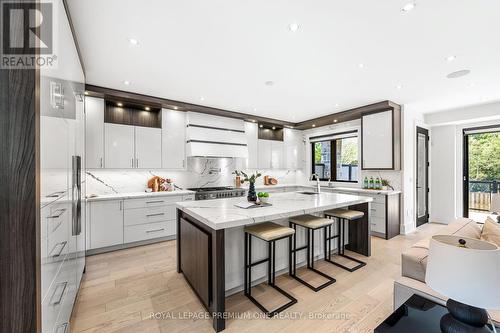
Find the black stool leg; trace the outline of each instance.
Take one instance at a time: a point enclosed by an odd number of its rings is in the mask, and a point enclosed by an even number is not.
[[[305,228],[306,232],[306,245],[299,248],[296,247],[296,232],[294,235],[293,248],[291,250],[293,257],[293,267],[291,276],[295,279],[314,291],[317,292],[322,289],[336,282],[336,279],[314,268],[314,230],[309,228]],[[306,281],[300,278],[296,274],[296,253],[305,249],[307,257],[306,260],[308,269],[324,277],[327,281],[319,286],[315,287]],[[290,226],[293,226],[296,231],[296,224],[290,222]]]
[[[245,295],[262,311],[268,316],[272,317],[296,303],[298,300],[277,286],[275,284],[275,240],[268,242],[268,257],[256,262],[252,262],[251,255],[251,245],[252,235],[245,233]],[[268,285],[276,290],[291,301],[278,308],[271,311],[267,309],[251,295],[252,282],[251,275],[252,267],[268,262]],[[291,242],[291,236],[285,237],[289,239],[289,245]],[[248,280],[247,277],[247,270],[248,272]],[[247,245],[248,242],[248,249]]]
[[[344,219],[337,218],[338,224],[338,244],[337,255],[348,259],[359,264],[351,268],[331,260],[331,252],[329,259],[324,259],[328,262],[344,269],[350,272],[353,272],[357,270],[366,265],[366,263],[350,256],[344,254],[345,250],[345,228],[344,224],[346,220]]]

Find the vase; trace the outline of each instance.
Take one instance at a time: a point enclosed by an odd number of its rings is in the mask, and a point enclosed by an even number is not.
[[[255,183],[249,183],[249,187],[247,196],[247,200],[250,202],[255,202],[257,200],[257,196],[255,190]]]
[[[235,186],[236,188],[240,188],[241,186],[241,180],[240,176],[236,176],[235,179]]]

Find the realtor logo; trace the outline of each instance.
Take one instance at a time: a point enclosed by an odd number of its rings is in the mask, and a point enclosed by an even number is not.
[[[40,2],[28,1],[24,2],[2,1],[0,9],[2,21],[1,28],[1,51],[0,68],[31,68],[48,66],[53,68],[57,58],[54,53],[54,7],[52,2]]]

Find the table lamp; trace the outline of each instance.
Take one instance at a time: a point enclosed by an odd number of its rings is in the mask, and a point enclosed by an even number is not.
[[[446,306],[449,312],[441,318],[440,326],[442,332],[451,333],[491,332],[486,325],[489,317],[486,309],[495,310],[500,309],[500,249],[494,244],[480,240],[449,235],[436,235],[431,238],[425,279],[428,286],[443,295],[449,297]]]

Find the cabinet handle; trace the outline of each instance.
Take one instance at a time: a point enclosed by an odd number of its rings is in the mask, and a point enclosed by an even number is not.
[[[64,191],[57,191],[59,192],[54,192],[46,196],[48,198],[50,198],[55,197],[53,198],[59,197],[66,192]]]
[[[68,323],[64,323],[60,325],[56,328],[56,329],[55,333],[66,333],[67,331]],[[62,332],[61,330],[62,328]]]
[[[131,167],[134,168],[134,158],[132,158],[131,161]]]
[[[192,198],[187,198],[183,201],[191,201],[195,199]]]
[[[140,159],[136,158],[136,168],[139,168],[139,160]]]
[[[53,248],[50,253],[53,253],[58,246],[61,246],[57,254],[52,255],[52,258],[55,258],[60,256],[63,250],[67,244],[67,241],[65,241],[55,244]]]
[[[60,213],[59,214],[55,214],[47,217],[47,219],[55,219],[60,217],[65,213],[66,209],[59,209],[55,211]]]
[[[165,214],[163,213],[157,213],[153,214],[147,214],[146,217],[161,216]]]
[[[100,161],[100,167],[103,168],[103,159],[101,156]]]
[[[157,200],[159,201],[147,201],[146,204],[158,203],[162,203],[165,201],[161,200]]]
[[[147,230],[146,233],[151,233],[160,232],[165,230],[166,229],[163,228],[159,229]]]
[[[123,201],[119,201],[119,208],[120,210],[124,209],[121,207],[123,207],[122,204],[123,206]]]
[[[65,291],[67,287],[68,282],[63,282],[59,284],[58,285],[55,289],[53,294],[50,299],[51,300],[50,303],[52,305],[56,305],[60,304],[64,295]],[[54,301],[54,297],[59,288],[60,290],[59,286],[63,286],[62,290],[56,299],[58,300]]]

